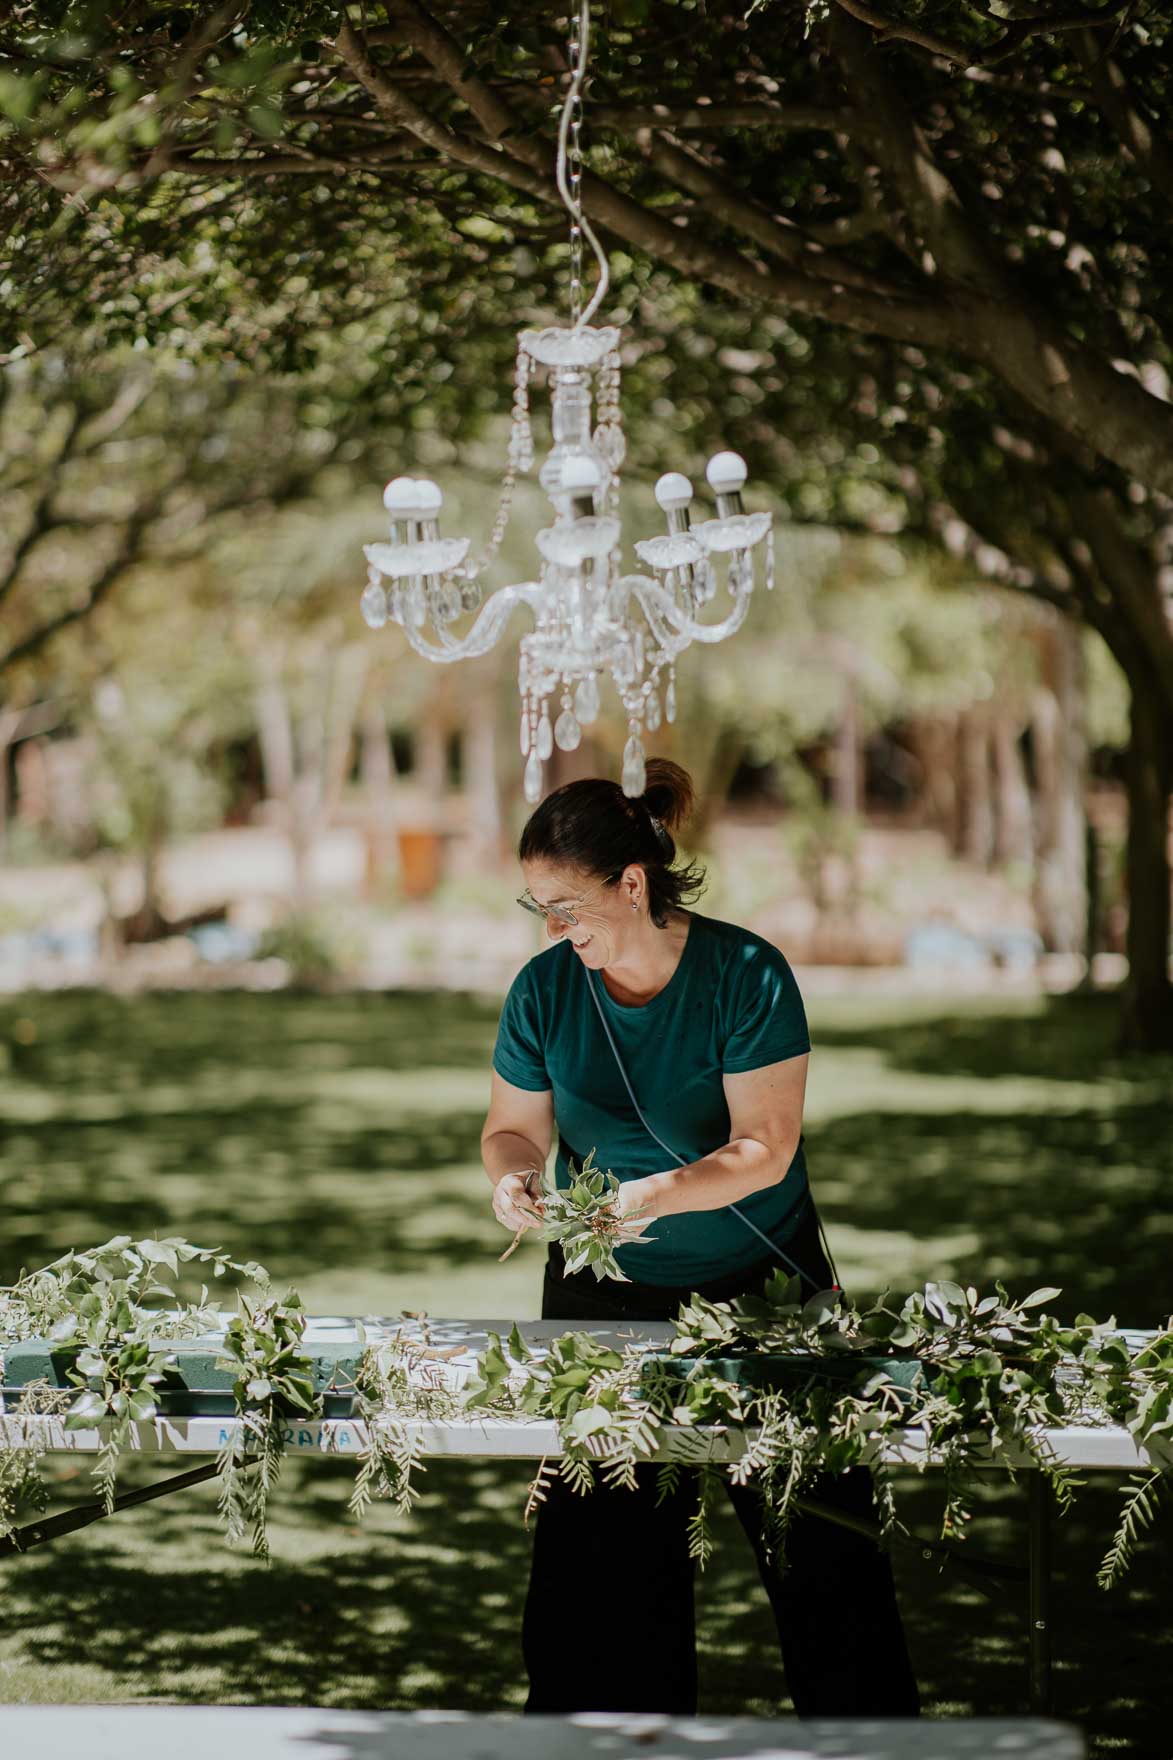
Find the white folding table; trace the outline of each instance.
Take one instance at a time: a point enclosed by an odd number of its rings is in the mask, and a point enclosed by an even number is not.
[[[1020,1457],[990,1456],[990,1468],[1021,1467],[1029,1476],[1029,1554],[1027,1567],[983,1562],[982,1569],[1028,1580],[1031,1711],[1041,1714],[1051,1709],[1050,1599],[1051,1495],[1047,1481],[1024,1452]],[[562,1451],[555,1422],[536,1417],[469,1416],[461,1419],[405,1420],[402,1428],[416,1440],[421,1455],[509,1459],[558,1458]],[[506,1338],[513,1321],[373,1317],[362,1319],[365,1342],[372,1345],[398,1336],[454,1355],[429,1360],[428,1370],[456,1390],[475,1373],[476,1359],[487,1346],[490,1331]],[[229,1417],[158,1417],[132,1425],[130,1449],[158,1455],[215,1455],[230,1441],[240,1420]],[[1150,1463],[1125,1429],[1066,1426],[1040,1432],[1056,1460],[1070,1466],[1127,1472]],[[0,1386],[0,1442],[9,1447],[38,1446],[48,1452],[96,1452],[102,1444],[99,1428],[68,1430],[60,1417],[15,1415]],[[572,1331],[587,1333],[618,1350],[633,1344],[663,1351],[676,1334],[671,1323],[595,1326],[553,1321],[519,1322],[521,1340],[539,1359],[553,1339]],[[367,1425],[359,1418],[335,1418],[288,1423],[285,1432],[285,1449],[299,1455],[359,1455],[368,1445]],[[691,1428],[664,1426],[658,1457],[724,1462],[736,1457],[745,1446],[747,1432],[719,1427]],[[16,1541],[0,1542],[0,1555],[28,1549],[102,1518],[105,1509],[95,1504],[28,1524]],[[353,1346],[356,1357],[363,1347],[352,1317],[311,1317],[307,1322],[305,1349]],[[179,1491],[216,1473],[213,1463],[118,1497],[116,1510]],[[888,1439],[879,1458],[894,1465],[932,1466],[921,1435],[910,1431]],[[964,1564],[966,1549],[918,1539],[926,1558],[946,1552]],[[214,1348],[220,1333],[183,1341],[183,1349]],[[829,1510],[818,1511],[849,1526],[866,1526]]]

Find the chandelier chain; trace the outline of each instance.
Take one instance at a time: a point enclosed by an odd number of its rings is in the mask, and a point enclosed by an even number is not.
[[[582,161],[581,148],[582,96],[589,55],[590,23],[589,0],[581,0],[577,22],[572,28],[569,50],[571,79],[560,117],[556,163],[556,183],[571,222],[571,307],[573,328],[577,330],[591,322],[607,294],[610,276],[606,253],[585,214],[582,203]],[[584,237],[594,254],[598,269],[598,277],[594,291],[584,310],[581,306],[582,284],[581,252]]]
[[[568,184],[571,206],[570,237],[570,302],[572,327],[577,327],[581,321],[583,300],[582,203],[582,157],[581,134],[583,115],[582,89],[573,83],[576,74],[580,81],[585,72],[582,37],[577,30],[572,33],[568,48],[568,62],[572,73],[572,85],[567,100],[569,115],[568,144]]]

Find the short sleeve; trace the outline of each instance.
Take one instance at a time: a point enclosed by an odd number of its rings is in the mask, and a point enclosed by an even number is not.
[[[792,970],[780,951],[764,943],[751,943],[742,950],[740,980],[734,979],[735,987],[731,1029],[724,1045],[722,1068],[727,1073],[742,1073],[809,1052],[810,1038],[802,999]]]
[[[494,1069],[513,1086],[534,1091],[549,1090],[552,1086],[547,1069],[537,994],[526,966],[516,977],[507,995],[500,1017],[492,1061]]]

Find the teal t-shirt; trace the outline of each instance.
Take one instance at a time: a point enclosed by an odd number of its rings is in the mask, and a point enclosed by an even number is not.
[[[639,1106],[662,1140],[690,1164],[730,1142],[731,1121],[722,1083],[722,1074],[747,1071],[807,1052],[811,1047],[802,1000],[791,968],[779,950],[751,931],[690,912],[690,927],[677,968],[665,988],[644,1005],[626,1006],[611,998],[598,974],[589,974],[566,939],[530,959],[510,987],[500,1019],[492,1065],[507,1082],[522,1089],[552,1091],[558,1136],[556,1182],[570,1184],[568,1156],[579,1162],[594,1148],[596,1164],[625,1180],[675,1165],[640,1123],[586,984],[594,983]],[[766,1245],[731,1208],[658,1217],[649,1227],[649,1239],[616,1250],[624,1274],[638,1282],[670,1286],[706,1281],[742,1270],[767,1253]],[[802,1141],[783,1179],[738,1201],[737,1208],[780,1247],[796,1227],[809,1190]]]

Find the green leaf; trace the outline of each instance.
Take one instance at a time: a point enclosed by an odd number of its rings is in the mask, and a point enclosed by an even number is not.
[[[249,106],[247,113],[248,120],[254,132],[263,139],[272,140],[279,138],[284,132],[284,117],[280,111],[267,104],[255,103]]]
[[[1043,1287],[1033,1292],[1021,1300],[1017,1306],[1024,1308],[1034,1307],[1053,1299],[1062,1293],[1060,1288],[1050,1287]]]
[[[71,1405],[68,1410],[68,1417],[71,1428],[100,1421],[106,1414],[105,1400],[95,1391],[89,1390],[82,1393]]]
[[[569,1429],[572,1436],[580,1441],[591,1435],[607,1429],[614,1423],[614,1415],[606,1408],[597,1404],[581,1408],[570,1421]]]

